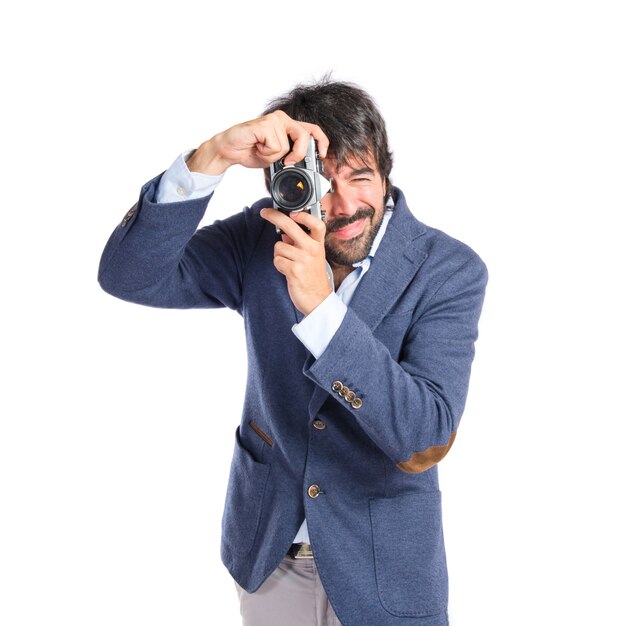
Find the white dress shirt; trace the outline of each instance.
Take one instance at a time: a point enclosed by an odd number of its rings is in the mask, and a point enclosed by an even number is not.
[[[298,324],[294,324],[292,331],[316,359],[320,357],[326,348],[342,322],[348,306],[359,283],[369,268],[387,227],[393,208],[393,200],[389,198],[381,226],[373,242],[368,256],[363,260],[353,264],[354,270],[346,276],[337,290],[333,290],[326,299]],[[180,155],[163,175],[160,181],[156,197],[158,203],[168,203],[207,197],[216,189],[224,174],[213,176],[189,171],[185,161],[191,150]],[[311,543],[305,518],[292,543]],[[333,276],[328,267],[328,275]]]

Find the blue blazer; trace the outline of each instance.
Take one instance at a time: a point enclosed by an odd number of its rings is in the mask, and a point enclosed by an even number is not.
[[[274,227],[259,216],[259,210],[272,204],[267,198],[224,220],[196,230],[206,208],[206,199],[161,205],[154,203],[158,177],[144,186],[138,202],[125,216],[108,241],[100,262],[99,279],[102,288],[118,298],[146,305],[167,308],[230,307],[243,317],[247,341],[247,384],[241,422],[237,430],[223,519],[222,560],[239,584],[253,593],[281,562],[305,516],[320,577],[336,613],[344,626],[441,626],[447,624],[447,576],[437,466],[454,441],[464,407],[487,276],[485,265],[468,246],[414,219],[399,188],[393,188],[396,207],[371,267],[357,288],[341,326],[322,355],[316,360],[290,330],[302,317],[289,298],[285,277],[273,267]]]

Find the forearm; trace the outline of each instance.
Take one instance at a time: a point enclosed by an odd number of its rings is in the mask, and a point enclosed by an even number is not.
[[[154,200],[159,177],[144,186],[135,210],[129,220],[124,219],[111,235],[101,258],[98,280],[104,290],[121,299],[151,306],[172,308],[217,307],[225,306],[236,309],[240,306],[243,267],[252,248],[252,238],[257,237],[264,222],[248,209],[207,227],[196,230],[206,208],[208,198],[175,203],[159,204]]]

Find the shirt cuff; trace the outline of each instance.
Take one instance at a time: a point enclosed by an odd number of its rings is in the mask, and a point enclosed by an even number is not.
[[[292,331],[316,359],[320,357],[332,339],[342,322],[347,311],[347,307],[335,292],[331,292],[327,298],[299,323],[292,326]]]
[[[191,171],[187,168],[186,159],[193,151],[187,151],[179,156],[161,178],[157,191],[156,198],[157,203],[171,203],[208,197],[217,187],[224,174],[213,176]]]

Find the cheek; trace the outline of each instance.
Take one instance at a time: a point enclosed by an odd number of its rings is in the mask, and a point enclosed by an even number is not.
[[[376,207],[380,205],[382,201],[382,197],[379,189],[368,188],[361,190],[359,196],[362,200],[364,202],[371,206]]]

